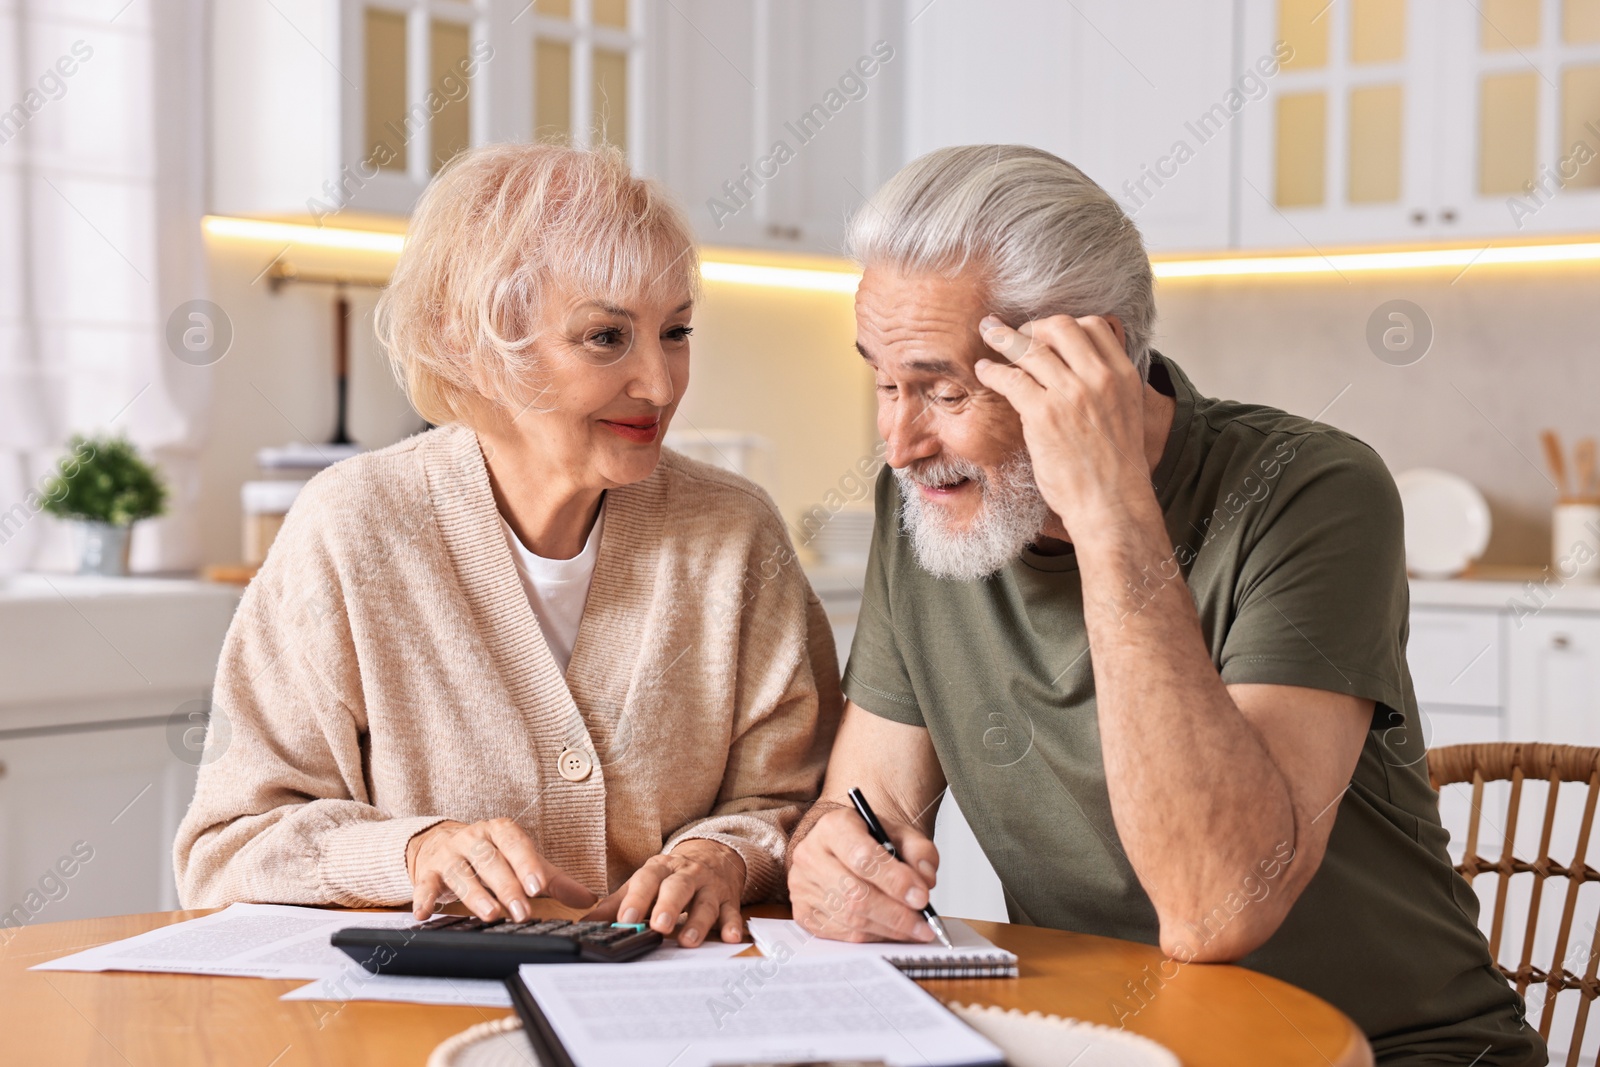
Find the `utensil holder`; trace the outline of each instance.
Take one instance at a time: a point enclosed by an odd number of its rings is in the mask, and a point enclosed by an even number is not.
[[[1600,582],[1600,498],[1563,498],[1554,507],[1552,525],[1552,567],[1563,579],[1585,582]]]

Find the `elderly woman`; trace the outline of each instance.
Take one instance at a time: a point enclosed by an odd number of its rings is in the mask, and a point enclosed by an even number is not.
[[[379,308],[380,334],[414,407],[439,428],[330,467],[307,484],[242,602],[226,639],[215,685],[213,743],[232,733],[220,757],[204,766],[174,849],[177,879],[185,907],[251,901],[372,906],[411,903],[420,917],[453,895],[481,918],[526,918],[537,895],[670,932],[687,912],[680,943],[742,937],[738,905],[780,892],[787,835],[816,794],[841,705],[830,630],[769,497],[745,480],[662,449],[662,439],[686,388],[698,263],[686,221],[657,184],[633,177],[616,152],[505,144],[470,152],[439,176],[419,203],[405,250]]]

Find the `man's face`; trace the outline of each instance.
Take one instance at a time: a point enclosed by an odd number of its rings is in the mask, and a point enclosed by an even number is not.
[[[950,277],[941,273],[907,274],[869,263],[856,294],[857,347],[876,377],[878,430],[888,446],[886,458],[900,480],[905,509],[902,518],[923,566],[940,577],[967,579],[987,576],[1012,559],[1041,532],[1050,513],[1035,487],[1018,414],[1002,396],[983,387],[972,370],[978,359],[996,356],[982,341],[977,324],[989,312],[980,280],[972,271]]]

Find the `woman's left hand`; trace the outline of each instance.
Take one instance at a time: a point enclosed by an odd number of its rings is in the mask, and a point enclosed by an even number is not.
[[[685,911],[688,917],[678,936],[678,943],[688,948],[700,944],[714,927],[720,927],[721,940],[734,944],[744,939],[740,909],[745,876],[744,861],[734,849],[711,840],[691,839],[678,844],[672,853],[653,856],[622,886],[599,903],[584,919],[632,923],[645,922],[663,935],[670,934]]]

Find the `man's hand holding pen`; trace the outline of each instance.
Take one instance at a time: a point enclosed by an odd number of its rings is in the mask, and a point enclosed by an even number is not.
[[[880,826],[894,851],[875,840],[862,816],[850,806],[840,805],[820,818],[795,849],[806,857],[804,881],[792,881],[790,887],[794,918],[809,932],[832,939],[855,942],[882,941],[932,942],[940,937],[922,911],[929,907],[929,892],[936,883],[939,856],[933,841],[914,827],[891,821]]]

